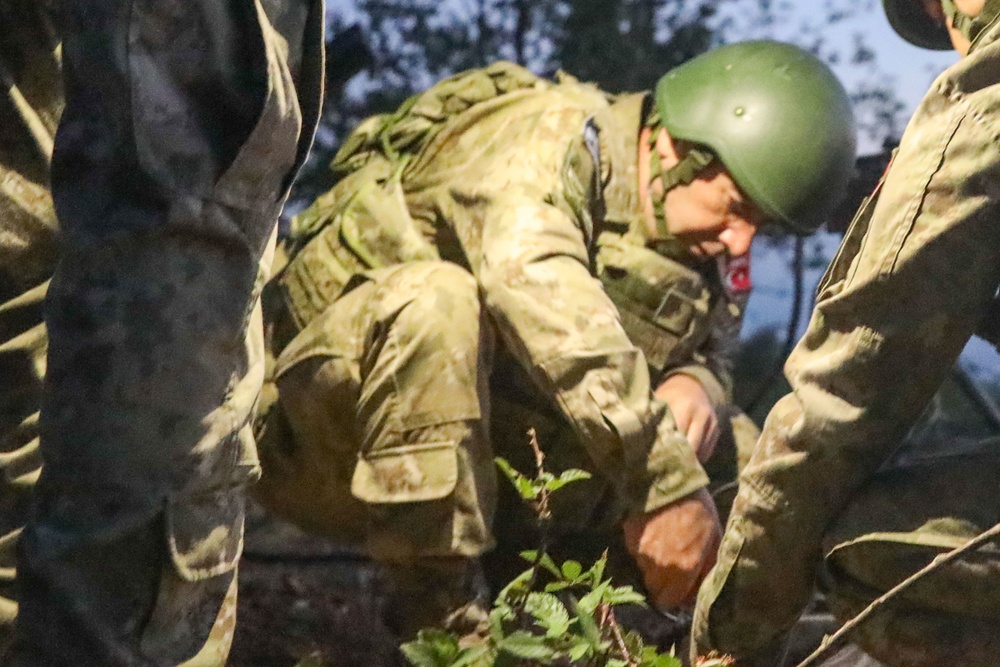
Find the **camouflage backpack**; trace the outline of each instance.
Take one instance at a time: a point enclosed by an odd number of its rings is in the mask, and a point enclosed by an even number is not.
[[[439,260],[437,251],[420,233],[409,214],[401,184],[409,163],[427,147],[449,120],[480,104],[511,92],[528,89],[544,90],[553,84],[512,63],[499,62],[485,68],[459,73],[408,99],[395,113],[375,116],[364,121],[347,137],[330,166],[337,179],[336,185],[292,221],[291,235],[282,242],[283,257],[276,262],[277,275],[271,280],[264,292],[265,316],[272,325],[274,349],[279,350],[299,330],[336,300],[354,276],[369,270],[404,262]]]

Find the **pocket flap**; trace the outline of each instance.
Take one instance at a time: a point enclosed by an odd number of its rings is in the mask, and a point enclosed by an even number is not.
[[[180,577],[189,582],[198,581],[224,574],[234,569],[242,553],[245,506],[245,487],[219,489],[191,495],[177,496],[168,501],[166,512],[166,525],[168,544],[172,560]]]
[[[457,442],[440,442],[419,444],[391,448],[368,454],[359,459],[351,483],[351,492],[357,499],[371,503],[398,503],[417,502],[441,499],[454,491],[458,478]]]

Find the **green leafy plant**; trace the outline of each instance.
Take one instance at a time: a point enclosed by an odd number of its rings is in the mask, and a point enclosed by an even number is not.
[[[536,475],[532,478],[520,473],[501,457],[496,460],[498,466],[514,486],[521,498],[532,506],[540,528],[541,548],[520,554],[531,565],[506,585],[497,596],[489,616],[489,633],[472,643],[439,629],[422,630],[415,640],[401,645],[402,653],[414,667],[533,667],[545,665],[580,667],[681,667],[681,661],[672,653],[660,653],[656,647],[646,646],[640,636],[621,627],[615,617],[615,607],[622,605],[647,605],[645,598],[630,586],[615,586],[605,574],[607,553],[588,568],[573,559],[558,564],[547,552],[551,494],[574,482],[589,478],[589,473],[573,469],[556,476],[544,470],[544,457],[533,431],[528,434],[536,462]],[[700,662],[699,667],[724,667],[733,663],[725,658]]]

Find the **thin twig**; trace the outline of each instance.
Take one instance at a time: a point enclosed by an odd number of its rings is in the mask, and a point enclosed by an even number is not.
[[[1000,536],[1000,522],[997,525],[975,537],[963,545],[951,551],[938,555],[926,566],[898,584],[886,593],[876,599],[858,614],[842,626],[837,632],[825,639],[821,646],[796,667],[810,667],[829,654],[843,638],[871,616],[881,607],[924,577],[960,556]]]
[[[534,502],[534,507],[540,534],[540,544],[534,560],[531,566],[531,574],[523,601],[527,601],[527,594],[534,589],[542,558],[547,552],[549,544],[549,527],[551,516],[549,505],[549,491],[543,486],[539,493],[540,499]],[[536,479],[540,479],[545,474],[544,463],[544,456],[537,439],[537,433],[533,427],[527,431],[529,443],[535,455],[536,473]]]
[[[621,632],[621,628],[617,622],[611,605],[606,605],[606,619],[612,630],[615,641],[618,648],[622,655],[622,657],[629,665],[634,666],[639,664],[631,655],[625,643]]]

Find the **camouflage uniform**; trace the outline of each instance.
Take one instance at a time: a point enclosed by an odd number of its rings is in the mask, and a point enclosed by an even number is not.
[[[40,468],[37,433],[38,415],[46,349],[41,303],[57,257],[58,234],[48,183],[53,140],[63,102],[57,46],[48,6],[35,0],[0,0],[0,73],[5,93],[0,99],[0,307],[0,501],[0,650],[8,644],[16,612],[14,585],[16,539],[28,515],[30,493]]]
[[[1000,458],[995,439],[969,451],[894,451],[989,310],[1000,284],[1000,157],[994,147],[1000,126],[1000,25],[993,23],[967,56],[938,77],[912,119],[878,194],[864,204],[820,286],[810,326],[785,367],[793,392],[778,403],[768,417],[760,443],[744,473],[717,564],[701,590],[694,627],[695,651],[715,649],[732,654],[748,665],[774,665],[782,634],[796,621],[817,580],[837,614],[846,618],[940,553],[957,546],[1000,521],[997,499]],[[953,664],[982,666],[1000,664],[1000,552],[992,545],[930,575],[853,634],[862,647],[887,664],[914,666]]]
[[[274,339],[276,392],[260,438],[264,477],[257,490],[266,506],[306,527],[327,534],[365,540],[370,553],[387,564],[450,556],[476,557],[492,547],[497,486],[493,455],[502,455],[530,472],[526,428],[535,426],[550,471],[579,466],[594,471],[595,479],[568,488],[554,514],[561,528],[617,523],[625,512],[653,511],[704,486],[708,480],[665,406],[651,396],[651,386],[668,372],[690,372],[720,404],[726,401],[729,372],[721,354],[734,331],[715,319],[737,320],[714,262],[694,269],[647,248],[638,231],[642,220],[636,165],[646,95],[627,96],[612,103],[598,90],[565,77],[555,85],[503,63],[444,82],[405,107],[382,136],[397,137],[426,125],[433,134],[417,152],[378,151],[297,219],[289,266],[270,285],[265,300]],[[346,154],[368,141],[384,118],[365,122],[347,141]],[[616,308],[615,289],[630,310]]]
[[[241,550],[244,488],[259,473],[249,422],[263,376],[259,291],[267,274],[275,222],[298,164],[306,154],[318,112],[322,54],[322,2],[245,3],[66,0],[59,7],[67,102],[56,142],[52,170],[53,196],[66,243],[44,307],[51,342],[41,422],[41,450],[46,464],[37,485],[37,511],[22,535],[18,564],[21,601],[14,665],[224,665],[235,613],[236,565]]]

